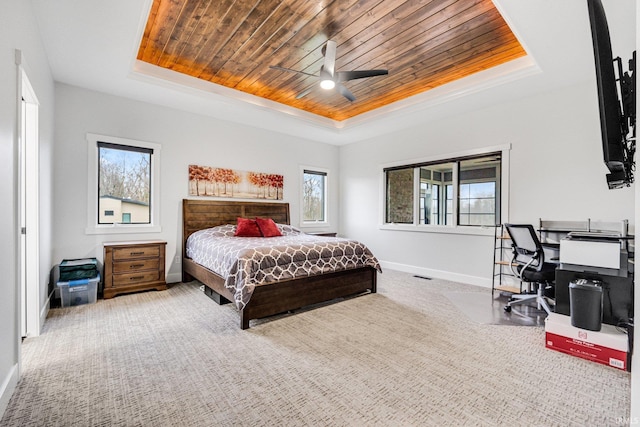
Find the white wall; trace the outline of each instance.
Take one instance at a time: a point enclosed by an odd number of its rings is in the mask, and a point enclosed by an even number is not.
[[[30,3],[22,0],[3,1],[0,17],[0,100],[0,192],[4,205],[0,212],[0,267],[3,276],[0,285],[0,418],[4,411],[18,378],[19,345],[20,339],[18,325],[17,273],[18,259],[16,251],[17,239],[17,140],[17,68],[15,58],[15,49],[20,49],[23,54],[25,70],[40,102],[40,201],[40,272],[39,276],[40,292],[40,305],[46,313],[46,293],[51,255],[50,235],[51,223],[51,158],[53,131],[53,107],[54,87],[46,56],[42,46]]]
[[[292,224],[298,225],[300,192],[299,165],[320,167],[330,170],[330,218],[337,218],[338,188],[338,147],[307,141],[277,133],[217,120],[211,118],[95,92],[63,84],[56,84],[56,136],[54,185],[56,189],[54,204],[54,263],[66,258],[91,257],[103,258],[102,242],[136,239],[167,239],[167,265],[170,281],[180,281],[180,265],[175,263],[175,257],[181,255],[181,200],[188,197],[188,164],[196,164],[250,171],[284,174],[284,201],[290,203]],[[87,212],[87,151],[86,132],[145,141],[161,144],[161,233],[129,235],[85,235]]]
[[[507,144],[511,144],[510,179],[510,216],[502,220],[537,224],[539,218],[562,220],[584,220],[588,218],[611,221],[626,219],[634,221],[634,202],[633,189],[628,188],[612,191],[607,188],[599,134],[594,84],[589,82],[560,90],[436,122],[428,122],[423,126],[393,135],[393,143],[385,136],[341,148],[341,230],[367,243],[382,261],[425,269],[423,273],[479,284],[489,285],[492,273],[493,239],[485,236],[474,236],[382,230],[378,228],[382,207],[380,177],[383,163],[449,154],[471,149]]]

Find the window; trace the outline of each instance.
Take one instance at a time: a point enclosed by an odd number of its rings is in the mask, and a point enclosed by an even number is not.
[[[151,168],[153,149],[97,141],[99,162],[98,179],[98,201],[99,211],[105,211],[105,216],[98,216],[98,224],[115,224],[115,212],[122,212],[122,223],[149,224],[151,220],[150,214],[151,210],[150,198]],[[107,211],[111,211],[111,215],[106,215]]]
[[[500,155],[495,155],[460,161],[459,184],[459,225],[490,226],[500,223],[499,207],[500,185],[500,173],[501,167]]]
[[[386,171],[386,192],[387,196],[386,211],[386,222],[391,223],[413,223],[413,210],[414,188],[413,184],[414,178],[414,172],[413,168],[403,168],[399,169]]]
[[[323,170],[303,168],[302,179],[302,223],[327,223],[327,180],[328,172]]]
[[[93,234],[135,233],[146,232],[159,232],[159,183],[160,145],[152,143],[101,135],[87,134],[89,175],[88,184],[88,216],[86,233]]]
[[[509,154],[502,150],[498,151],[473,154],[439,160],[422,161],[407,165],[396,165],[383,168],[385,184],[385,224],[396,224],[458,226],[492,226],[501,222],[503,159]]]
[[[420,213],[419,224],[447,225],[451,223],[451,211],[452,202],[451,195],[452,163],[443,163],[419,167],[418,171],[420,178],[420,183],[421,189],[425,187],[424,214]],[[445,199],[440,198],[442,188],[445,192]],[[420,207],[424,208],[421,202]]]

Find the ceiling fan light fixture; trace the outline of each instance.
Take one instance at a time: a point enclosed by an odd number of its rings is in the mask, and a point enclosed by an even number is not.
[[[278,66],[271,65],[270,68],[316,78],[316,83],[319,79],[319,86],[325,90],[331,90],[336,88],[339,93],[351,102],[356,101],[355,96],[341,83],[347,81],[377,76],[387,75],[389,70],[368,70],[346,71],[335,71],[336,53],[336,45],[335,41],[328,40],[323,51],[324,59],[319,74],[313,74],[306,72]],[[310,85],[309,87],[296,95],[296,100],[305,96],[312,90]]]
[[[335,87],[335,83],[333,80],[329,79],[325,79],[320,82],[320,86],[322,89],[329,90],[334,88]]]

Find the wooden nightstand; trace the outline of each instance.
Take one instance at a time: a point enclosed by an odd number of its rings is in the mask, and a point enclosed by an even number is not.
[[[332,237],[336,237],[338,233],[334,232],[311,232],[307,234],[309,234],[319,236]]]
[[[107,299],[119,294],[151,289],[162,290],[167,289],[165,278],[165,241],[154,240],[150,241],[104,242],[104,286],[103,297]]]

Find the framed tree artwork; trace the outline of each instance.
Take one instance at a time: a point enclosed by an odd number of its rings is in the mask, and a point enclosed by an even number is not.
[[[189,196],[217,197],[274,200],[283,200],[284,175],[255,172],[239,171],[231,169],[197,165],[189,165]]]

